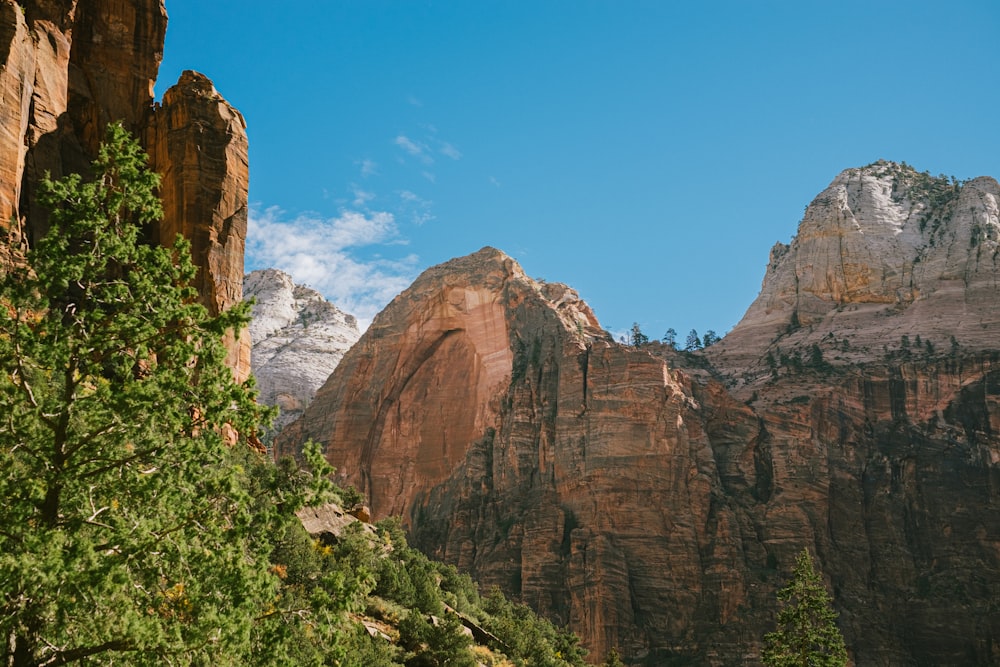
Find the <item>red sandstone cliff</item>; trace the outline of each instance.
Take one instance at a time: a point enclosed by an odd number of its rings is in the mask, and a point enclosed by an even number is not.
[[[341,477],[367,493],[375,518],[401,513],[417,546],[472,573],[482,585],[496,584],[579,633],[597,661],[612,647],[642,664],[756,664],[761,636],[772,627],[777,591],[803,546],[813,550],[833,593],[851,655],[857,664],[986,665],[1000,661],[1000,391],[998,355],[969,335],[964,346],[914,355],[871,350],[836,361],[833,340],[823,342],[828,362],[778,367],[777,372],[743,377],[773,345],[750,315],[743,323],[761,344],[748,352],[723,347],[707,356],[687,356],[654,343],[637,350],[614,344],[570,288],[529,280],[513,260],[494,249],[487,249],[430,269],[385,309],[342,361],[300,420],[282,432],[277,449],[292,452],[308,437],[322,442]],[[806,335],[810,323],[776,327],[773,336]],[[857,341],[869,335],[858,319]],[[892,313],[871,320],[881,328]]]
[[[26,248],[47,230],[46,214],[33,200],[37,184],[47,171],[55,177],[74,172],[87,172],[107,123],[119,121],[139,138],[151,155],[151,165],[163,176],[164,222],[156,238],[171,243],[177,231],[191,238],[204,304],[214,313],[240,301],[247,202],[247,144],[242,117],[217,95],[207,78],[188,72],[167,94],[161,107],[153,110],[153,86],[162,57],[167,18],[163,0],[0,0],[0,230],[5,238],[0,243],[0,267],[15,267]],[[249,375],[249,338],[231,344],[230,362],[239,378]]]
[[[197,72],[185,71],[176,85],[167,90],[160,105],[149,115],[145,138],[151,166],[162,176],[160,192],[164,206],[164,219],[153,240],[158,243],[172,243],[178,234],[190,240],[193,259],[200,269],[194,283],[210,311],[217,313],[241,301],[248,211],[248,146],[244,118],[220,96],[209,79]],[[242,379],[250,375],[250,331],[245,329],[239,341],[231,342],[228,362]]]

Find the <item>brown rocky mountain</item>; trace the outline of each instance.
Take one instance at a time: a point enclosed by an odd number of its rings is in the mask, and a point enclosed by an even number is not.
[[[0,244],[0,268],[16,268],[26,248],[47,231],[46,214],[35,205],[34,194],[38,183],[47,171],[55,177],[74,172],[86,173],[108,122],[120,122],[142,141],[151,158],[151,165],[163,176],[164,222],[152,240],[171,243],[178,232],[191,240],[203,302],[213,313],[239,302],[242,296],[243,254],[247,217],[247,141],[242,117],[223,100],[204,76],[189,71],[165,94],[162,106],[153,105],[153,86],[162,57],[167,18],[163,0],[0,0],[0,229],[7,240]],[[231,344],[230,364],[241,378],[250,371],[250,341],[247,335]]]
[[[803,546],[812,550],[833,594],[852,659],[859,665],[987,665],[1000,663],[1000,356],[996,342],[997,183],[989,178],[958,184],[925,176],[899,164],[882,163],[844,172],[811,204],[792,245],[775,247],[761,295],[731,334],[701,354],[684,354],[653,342],[638,349],[615,344],[571,288],[530,280],[513,260],[490,247],[430,269],[387,307],[345,357],[302,416],[279,436],[278,451],[293,452],[306,437],[319,440],[342,478],[367,493],[374,518],[401,513],[417,547],[470,572],[483,586],[494,584],[579,633],[597,661],[613,646],[636,664],[758,664],[761,636],[772,627],[776,595]]]

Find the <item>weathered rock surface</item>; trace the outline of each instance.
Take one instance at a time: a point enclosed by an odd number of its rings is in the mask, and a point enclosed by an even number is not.
[[[47,171],[55,178],[70,173],[87,173],[108,122],[119,121],[144,142],[154,168],[163,175],[164,227],[153,235],[169,243],[179,231],[192,240],[203,300],[213,313],[241,301],[247,193],[247,150],[242,118],[220,98],[206,78],[188,71],[167,95],[163,106],[153,111],[153,86],[162,57],[167,18],[163,0],[37,0],[25,1],[0,0],[0,236],[0,268],[8,270],[18,266],[27,247],[47,232],[47,214],[34,202],[37,185]],[[249,374],[249,338],[231,342],[230,364],[240,378]]]
[[[356,319],[325,299],[319,292],[302,285],[295,285],[290,275],[275,269],[265,269],[252,272],[244,277],[243,292],[245,299],[254,298],[249,334],[252,341],[252,373],[255,377],[261,402],[279,407],[280,413],[273,426],[277,430],[299,417],[337,365],[345,353],[360,337]]]
[[[429,270],[385,309],[341,363],[302,418],[279,435],[279,448],[293,448],[308,436],[321,441],[343,477],[369,495],[374,518],[402,513],[418,546],[473,573],[485,586],[495,583],[583,635],[596,656],[617,645],[633,656],[691,651],[694,618],[708,614],[712,624],[744,625],[736,610],[748,586],[734,566],[745,568],[736,513],[715,497],[722,495],[712,449],[688,379],[646,352],[614,345],[588,308],[567,286],[532,282],[514,261],[494,249],[485,250]],[[748,440],[758,432],[757,421],[744,405],[728,402]],[[708,514],[728,532],[724,544],[704,524]],[[702,581],[702,567],[711,569],[710,582],[725,584],[726,592]]]
[[[50,155],[58,143],[59,119],[64,116],[68,105],[68,73],[71,41],[69,36],[75,13],[76,1],[35,3],[31,7],[9,0],[1,0],[0,5],[0,132],[0,221],[6,237],[0,256],[4,266],[17,264],[30,235],[25,223],[28,204],[22,204],[22,199],[30,200],[27,193],[45,168],[54,167],[53,174],[60,175],[59,162]]]
[[[581,634],[596,661],[612,646],[642,664],[756,664],[762,635],[772,627],[776,590],[785,582],[798,550],[811,548],[828,581],[855,664],[988,665],[1000,661],[1000,371],[995,352],[967,348],[921,359],[880,356],[837,366],[804,366],[753,380],[754,397],[731,391],[746,366],[722,367],[737,351],[711,357],[721,368],[654,343],[637,350],[617,345],[603,333],[590,310],[564,285],[534,283],[510,258],[490,248],[428,270],[384,310],[342,361],[302,417],[279,436],[278,450],[292,451],[308,437],[322,442],[342,478],[367,493],[374,518],[401,513],[417,546],[470,572],[483,585],[495,584]],[[845,284],[880,308],[895,282],[859,268]],[[871,203],[851,209],[865,219],[876,216]],[[957,214],[935,233],[948,236]],[[801,305],[803,319],[821,316]],[[867,256],[892,263],[874,251]]]
[[[882,162],[842,172],[808,207],[792,244],[778,244],[773,247],[760,294],[737,326],[709,353],[715,363],[746,385],[771,374],[764,360],[769,352],[777,356],[817,345],[845,362],[866,361],[901,348],[905,334],[912,344],[918,335],[937,352],[958,345],[967,350],[996,349],[996,335],[1000,322],[997,294],[1000,275],[1000,184],[987,176],[960,183],[919,173],[904,165]]]
[[[162,104],[152,110],[146,132],[146,145],[152,167],[162,178],[160,191],[164,204],[164,219],[153,240],[169,246],[179,234],[190,241],[193,259],[200,269],[194,283],[211,313],[218,313],[241,301],[248,208],[248,144],[243,117],[220,96],[208,78],[196,72],[184,71],[177,84],[165,92]],[[238,341],[231,341],[228,362],[241,380],[250,373],[250,334],[245,330]]]

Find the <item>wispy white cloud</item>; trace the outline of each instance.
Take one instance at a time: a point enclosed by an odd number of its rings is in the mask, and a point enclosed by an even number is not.
[[[402,190],[398,194],[402,204],[402,208],[410,217],[412,222],[419,226],[436,218],[431,212],[433,202],[423,198],[411,191],[407,190]]]
[[[451,144],[447,142],[443,142],[439,150],[444,155],[454,160],[459,160],[462,158],[462,154],[456,147]]]
[[[360,166],[360,173],[362,177],[368,177],[378,174],[378,166],[376,162],[370,159],[366,158],[359,162]]]
[[[413,141],[404,135],[398,135],[395,139],[395,144],[399,146],[412,155],[417,156],[421,154],[424,150]]]
[[[423,105],[422,101],[413,95],[409,95],[407,98],[407,103],[413,106],[418,107],[422,107]]]
[[[400,198],[405,202],[414,203],[416,202],[423,203],[426,201],[411,191],[407,190],[404,190],[399,193]]]
[[[351,184],[351,188],[354,196],[352,203],[355,207],[362,208],[366,207],[369,202],[375,199],[375,195],[373,192],[364,190],[355,184]]]
[[[410,155],[419,159],[424,163],[429,165],[434,163],[434,159],[430,154],[430,147],[424,143],[410,138],[401,134],[395,138],[394,143]]]
[[[502,186],[499,180],[495,177],[491,175],[489,178],[489,182],[493,185],[498,188]]]
[[[412,254],[401,259],[392,260],[380,257],[370,260],[358,259],[357,250],[363,247],[404,243],[400,240],[394,216],[386,212],[361,213],[347,210],[333,219],[307,214],[290,217],[276,207],[263,210],[252,210],[249,219],[247,246],[248,264],[253,268],[275,267],[289,273],[297,283],[304,283],[318,290],[342,309],[358,317],[360,326],[366,326],[382,307],[410,284],[416,271],[417,258]]]

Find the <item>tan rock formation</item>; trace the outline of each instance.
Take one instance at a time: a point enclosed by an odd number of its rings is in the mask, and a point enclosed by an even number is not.
[[[241,301],[248,208],[248,146],[244,118],[220,96],[208,78],[196,72],[185,71],[178,82],[164,94],[163,102],[151,114],[145,137],[152,167],[162,178],[160,192],[164,205],[164,219],[153,241],[170,245],[178,234],[190,241],[193,259],[200,269],[194,283],[211,313],[217,313]],[[228,362],[240,379],[248,378],[250,370],[250,335],[245,330],[239,340],[231,344]]]
[[[616,645],[635,655],[678,648],[705,599],[718,597],[717,591],[702,592],[701,566],[713,562],[714,580],[728,583],[724,617],[732,624],[744,584],[726,565],[742,561],[737,540],[709,547],[705,527],[694,516],[709,513],[718,476],[708,440],[687,380],[647,353],[613,344],[589,309],[567,286],[532,282],[511,259],[491,248],[429,270],[382,312],[356,346],[349,351],[302,419],[285,429],[278,445],[292,451],[306,436],[322,441],[342,477],[367,493],[375,518],[401,513],[419,546],[476,574],[484,585],[498,583],[542,612],[580,632],[597,655]],[[749,433],[757,432],[756,421],[744,406],[733,405]],[[721,507],[718,521],[735,527],[736,515]]]
[[[340,361],[358,381],[370,376],[385,378],[385,386],[351,386],[327,382],[318,392],[315,402],[344,404],[352,417],[347,421],[325,410],[293,424],[297,432],[316,430],[332,438],[347,437],[342,431],[356,429],[364,444],[337,465],[343,470],[364,476],[357,480],[364,489],[373,491],[373,513],[379,517],[400,513],[413,503],[418,480],[444,481],[464,456],[468,444],[496,425],[500,397],[510,379],[512,359],[504,307],[499,296],[507,282],[528,282],[517,265],[497,251],[486,249],[460,262],[465,270],[454,272],[450,266],[430,270],[377,317],[359,343]],[[292,437],[285,440],[293,452],[297,441]],[[354,397],[347,405],[345,394]]]
[[[976,178],[963,184],[916,172],[908,166],[880,161],[867,167],[843,171],[808,207],[793,243],[774,246],[760,293],[737,326],[708,355],[742,384],[753,384],[771,374],[764,361],[766,355],[821,346],[830,362],[838,355],[843,362],[864,361],[900,347],[903,335],[931,342],[933,349],[950,348],[952,336],[966,350],[993,349],[1000,320],[996,297],[1000,265],[1000,183],[989,177]]]
[[[153,90],[162,56],[167,23],[167,15],[163,0],[87,0],[78,4],[72,34],[72,47],[69,71],[69,114],[73,123],[74,133],[87,154],[94,154],[104,137],[104,129],[110,122],[120,122],[135,135],[141,136],[153,97]]]
[[[47,229],[46,213],[34,203],[34,185],[48,172],[56,176],[74,172],[86,172],[102,138],[104,127],[110,122],[120,121],[133,133],[139,135],[153,98],[152,88],[162,56],[167,17],[162,0],[47,0],[22,4],[30,37],[23,58],[34,64],[23,80],[30,81],[30,106],[22,140],[27,149],[24,167],[14,189],[21,188],[17,212],[29,235],[28,242],[41,237]],[[5,179],[0,184],[2,190],[9,190]]]
[[[49,168],[55,160],[44,158],[45,145],[55,143],[45,138],[56,136],[60,116],[66,112],[68,93],[68,67],[70,52],[70,34],[76,2],[44,2],[28,6],[9,0],[1,0],[0,5],[0,120],[0,224],[6,232],[0,259],[6,267],[19,260],[28,238],[21,201],[34,181],[24,175],[40,172],[37,163]],[[37,145],[43,144],[42,155],[35,155]],[[61,173],[57,167],[52,173]]]
[[[27,2],[0,0],[0,233],[0,268],[16,267],[25,249],[47,231],[47,214],[34,203],[37,184],[47,171],[57,178],[71,172],[86,173],[108,122],[120,121],[143,141],[152,155],[152,166],[164,174],[164,229],[157,235],[170,243],[178,230],[192,239],[204,303],[214,312],[240,302],[247,201],[247,149],[242,117],[219,97],[209,81],[200,75],[185,73],[162,107],[152,114],[153,86],[162,56],[167,19],[163,0],[34,0]],[[249,337],[231,343],[230,363],[239,377],[246,377],[250,368]]]
[[[735,397],[706,363],[654,343],[637,350],[617,345],[601,331],[591,311],[566,286],[533,282],[509,257],[486,249],[429,270],[386,308],[346,356],[302,417],[279,437],[279,449],[293,452],[306,437],[322,441],[340,476],[368,494],[374,518],[401,513],[417,546],[472,573],[482,585],[496,584],[579,633],[597,661],[613,646],[640,664],[757,664],[761,638],[773,625],[775,597],[803,546],[814,551],[832,592],[855,664],[992,664],[1000,660],[1000,615],[994,613],[1000,585],[1000,370],[988,351],[920,361],[874,359],[847,369],[806,369],[755,385],[757,397]],[[889,287],[859,269],[841,291],[879,302]]]

